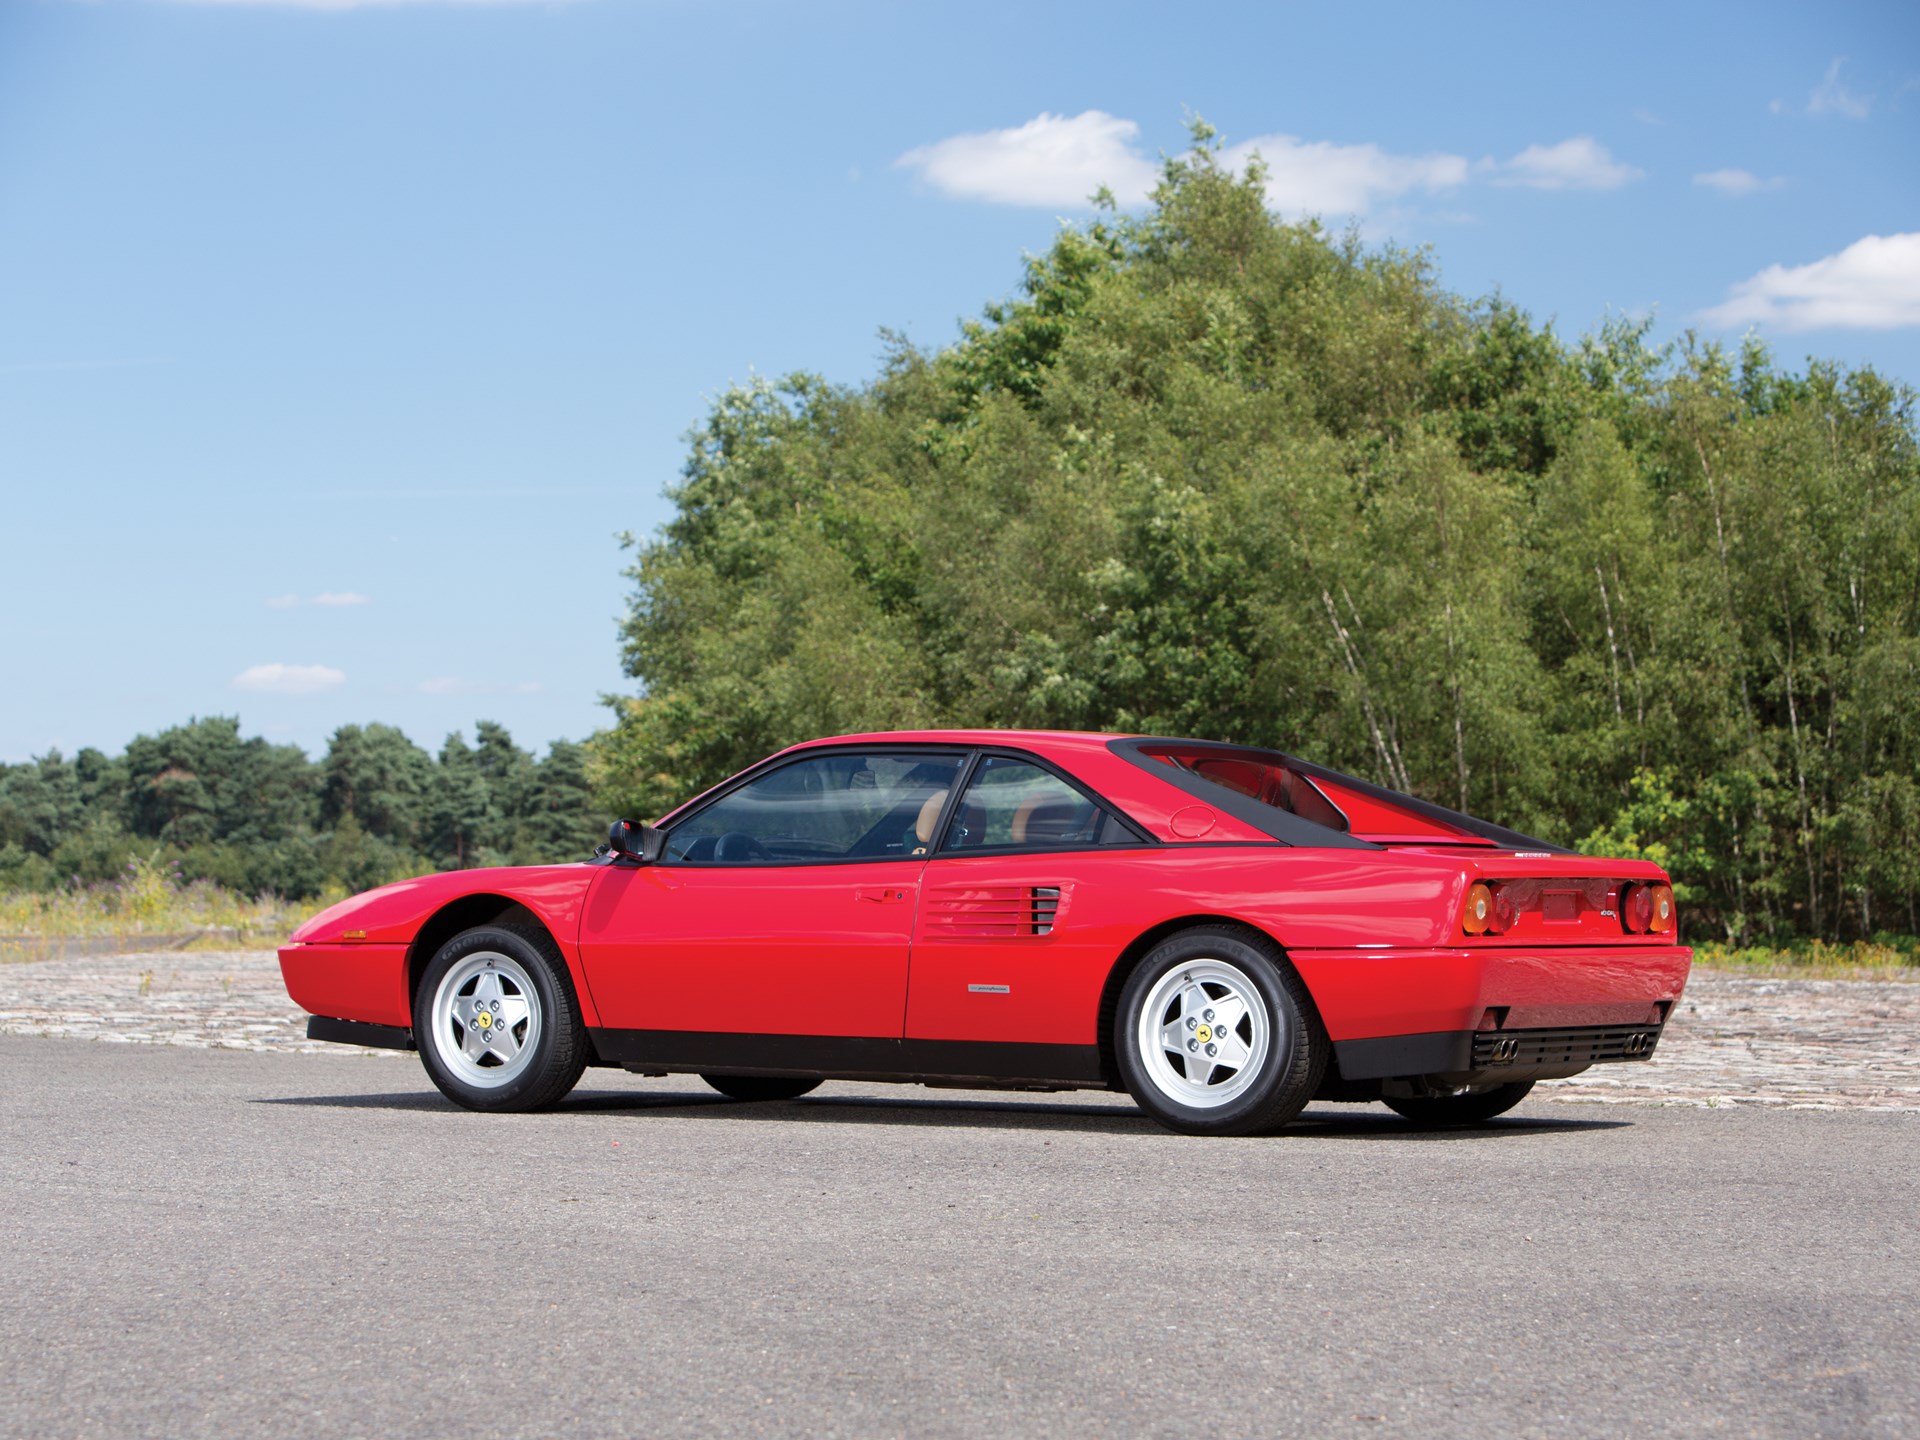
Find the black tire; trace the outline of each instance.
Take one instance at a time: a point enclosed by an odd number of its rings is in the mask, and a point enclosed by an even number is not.
[[[1237,1136],[1272,1132],[1290,1122],[1315,1094],[1326,1066],[1330,1045],[1306,987],[1276,946],[1256,932],[1230,925],[1201,925],[1175,933],[1155,947],[1136,968],[1123,987],[1115,1018],[1115,1049],[1122,1081],[1141,1109],[1167,1128],[1186,1134]],[[1236,1071],[1226,1083],[1236,1087],[1229,1100],[1215,1104],[1184,1104],[1157,1076],[1165,1063],[1143,1052],[1140,1034],[1144,1007],[1164,1008],[1155,997],[1165,982],[1174,985],[1204,962],[1224,963],[1246,980],[1263,1009],[1268,1038],[1263,1058],[1256,1059],[1244,1076]],[[1156,1015],[1154,1026],[1172,1021]],[[1246,1030],[1252,1031],[1250,1006]]]
[[[428,1075],[445,1096],[466,1109],[494,1112],[524,1112],[551,1106],[568,1094],[582,1076],[590,1049],[570,975],[556,944],[543,928],[532,924],[503,923],[466,930],[446,943],[423,970],[413,995],[414,1039]],[[442,982],[466,962],[485,965],[488,956],[505,957],[530,986],[538,1008],[538,1023],[524,1045],[528,1057],[509,1081],[495,1084],[475,1084],[462,1077],[464,1067],[456,1053],[461,1047],[451,1024],[444,1035],[434,1024],[433,1011]]]
[[[1384,1098],[1383,1103],[1403,1117],[1425,1125],[1436,1126],[1477,1124],[1507,1112],[1522,1101],[1533,1088],[1534,1081],[1522,1081],[1499,1086],[1489,1090],[1445,1096]]]
[[[794,1099],[817,1088],[822,1082],[817,1078],[748,1075],[704,1074],[700,1076],[708,1085],[722,1094],[739,1101],[781,1101]]]

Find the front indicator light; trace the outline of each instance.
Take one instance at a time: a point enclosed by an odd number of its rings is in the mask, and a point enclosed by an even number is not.
[[[1478,936],[1487,933],[1494,916],[1494,897],[1490,886],[1484,882],[1476,881],[1469,887],[1464,902],[1461,922],[1464,933],[1470,936]]]

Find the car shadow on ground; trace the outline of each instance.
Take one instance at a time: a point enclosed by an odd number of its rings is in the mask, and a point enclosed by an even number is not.
[[[999,1100],[898,1096],[812,1094],[792,1101],[746,1102],[688,1092],[578,1091],[556,1106],[551,1114],[631,1115],[635,1118],[754,1122],[918,1125],[1089,1131],[1117,1134],[1164,1133],[1154,1121],[1130,1104],[1014,1099]],[[1599,1131],[1631,1127],[1631,1120],[1580,1119],[1510,1114],[1477,1124],[1454,1127],[1427,1127],[1372,1107],[1320,1106],[1310,1108],[1274,1138],[1443,1141]],[[329,1108],[456,1112],[458,1108],[434,1090],[416,1092],[262,1097],[248,1103]]]

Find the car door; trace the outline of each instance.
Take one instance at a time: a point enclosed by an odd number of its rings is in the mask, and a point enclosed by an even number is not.
[[[589,896],[580,937],[582,964],[604,1028],[634,1031],[901,1038],[903,1030],[914,903],[929,841],[963,756],[956,751],[835,749],[808,753],[753,775],[667,826],[667,853],[656,865],[608,867]]]
[[[1151,884],[1152,841],[1059,774],[1026,757],[989,753],[974,768],[944,836],[921,878],[905,1034],[911,1040],[1086,1046],[1095,1044],[1099,993],[1109,968],[1131,936],[1129,897]]]

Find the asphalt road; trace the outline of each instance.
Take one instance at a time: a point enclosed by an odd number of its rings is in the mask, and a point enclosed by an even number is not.
[[[0,1431],[8,1435],[924,1435],[1885,1436],[1920,1434],[1920,1117],[1908,1114],[1530,1104],[1479,1131],[1422,1135],[1378,1107],[1317,1107],[1289,1134],[1262,1140],[1198,1140],[1161,1133],[1118,1096],[1017,1097],[833,1084],[794,1104],[733,1105],[698,1084],[596,1072],[560,1113],[483,1118],[444,1104],[410,1058],[249,1054],[0,1036]]]

